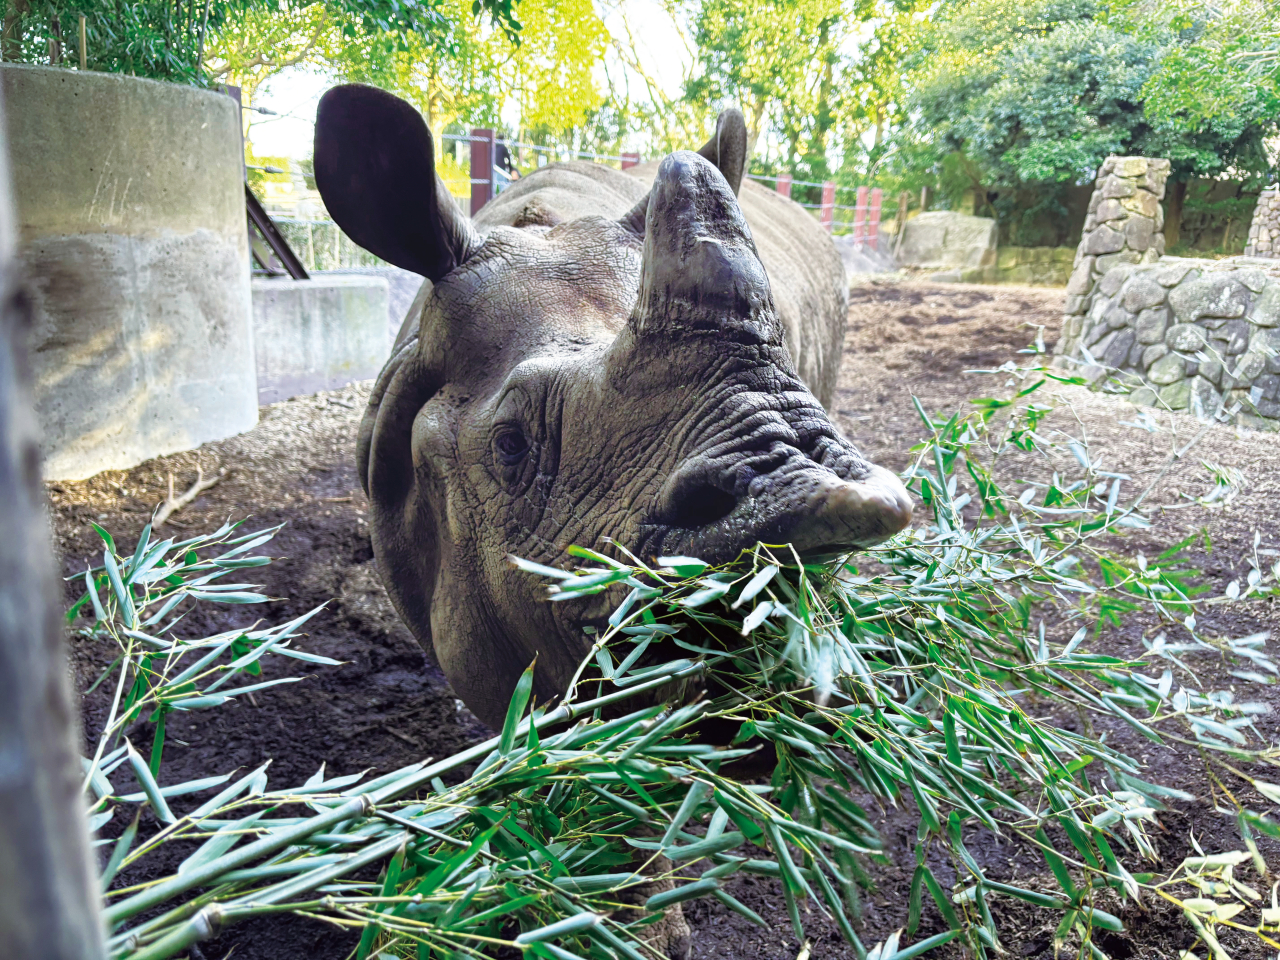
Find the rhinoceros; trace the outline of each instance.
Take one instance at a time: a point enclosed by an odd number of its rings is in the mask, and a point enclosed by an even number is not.
[[[590,644],[582,628],[604,624],[611,598],[548,603],[545,582],[512,568],[511,555],[551,565],[564,563],[569,545],[598,546],[608,537],[641,556],[690,555],[722,563],[757,542],[793,544],[802,555],[830,554],[877,543],[905,527],[913,515],[910,498],[896,475],[865,460],[827,417],[841,355],[846,306],[844,270],[828,237],[802,207],[743,179],[747,136],[740,112],[721,113],[715,135],[700,150],[675,152],[636,176],[601,165],[575,162],[548,165],[517,182],[471,220],[460,212],[436,174],[432,136],[416,108],[377,88],[349,84],[328,90],[318,106],[314,177],[331,216],[358,245],[427,279],[371,395],[358,438],[358,471],[369,500],[369,529],[382,576],[396,608],[423,646],[433,651],[458,696],[488,725],[500,727],[516,680],[537,655],[534,690],[542,703],[563,692]]]

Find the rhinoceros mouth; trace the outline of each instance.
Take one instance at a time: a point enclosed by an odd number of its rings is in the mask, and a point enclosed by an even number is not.
[[[883,468],[863,463],[858,471],[833,470],[797,453],[776,470],[750,479],[745,495],[735,496],[713,481],[708,464],[690,464],[668,482],[653,517],[639,528],[642,555],[691,555],[713,563],[726,562],[756,543],[791,544],[806,561],[837,556],[881,542],[904,528],[912,518],[912,502],[898,477]]]

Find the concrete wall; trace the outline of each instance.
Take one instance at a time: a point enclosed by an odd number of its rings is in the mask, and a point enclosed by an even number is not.
[[[221,94],[119,75],[4,64],[0,69],[0,88],[6,105],[22,264],[34,302],[35,330],[31,346],[47,479],[78,479],[244,431],[257,423],[257,396],[250,308],[249,267],[242,181],[240,119],[236,102]]]
[[[352,382],[375,377],[389,355],[392,335],[388,327],[389,284],[384,277],[328,274],[305,281],[285,279],[254,279],[252,285],[257,367],[258,403],[267,404],[298,395],[339,388]]]

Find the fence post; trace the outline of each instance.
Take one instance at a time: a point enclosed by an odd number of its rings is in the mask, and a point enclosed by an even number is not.
[[[625,152],[621,154],[621,169],[627,169],[635,167],[640,164],[640,154],[637,152]]]
[[[473,217],[494,195],[494,130],[486,128],[472,128],[471,133],[472,140],[470,144],[470,193],[471,197],[470,212]]]
[[[854,215],[854,224],[853,235],[855,248],[860,248],[863,244],[865,236],[865,228],[867,209],[867,200],[868,188],[860,185],[856,190],[856,197]]]
[[[833,228],[835,197],[835,184],[831,181],[823,181],[820,210],[820,222],[826,231],[831,232]]]
[[[883,196],[882,188],[873,188],[870,194],[870,205],[868,213],[868,234],[869,244],[872,250],[878,250],[878,238]]]
[[[790,173],[784,173],[777,178],[776,189],[779,194],[787,198],[791,198],[792,176]]]

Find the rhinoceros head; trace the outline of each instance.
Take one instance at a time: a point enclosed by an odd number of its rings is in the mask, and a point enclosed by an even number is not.
[[[793,369],[764,268],[725,172],[696,152],[676,152],[662,161],[648,199],[622,220],[590,216],[534,230],[500,226],[478,235],[435,175],[431,134],[413,107],[372,87],[346,86],[329,91],[321,102],[316,132],[315,177],[331,215],[355,241],[386,260],[429,277],[433,284],[377,382],[362,425],[358,451],[374,549],[392,600],[421,642],[432,645],[457,694],[487,723],[499,725],[518,674],[538,655],[535,689],[543,701],[562,691],[587,648],[582,626],[601,622],[617,598],[548,603],[544,583],[511,568],[510,554],[557,565],[571,544],[597,546],[608,536],[646,558],[680,553],[723,562],[758,541],[793,544],[804,554],[832,553],[879,542],[910,522],[911,503],[896,476],[865,461],[841,435]],[[720,152],[736,159],[734,188],[741,176],[742,150]]]

